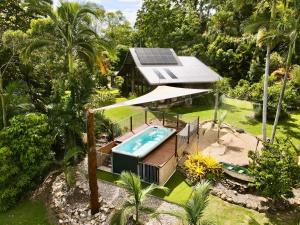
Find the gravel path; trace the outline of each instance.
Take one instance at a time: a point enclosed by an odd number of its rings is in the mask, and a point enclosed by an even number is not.
[[[108,182],[98,180],[98,182],[99,192],[104,201],[108,202],[108,203],[118,207],[124,202],[128,195],[127,194],[125,189],[117,186]],[[170,203],[158,198],[151,196],[147,199],[146,203],[146,207],[147,206],[157,209],[159,211],[179,211],[183,209],[179,206],[175,204]],[[167,215],[162,215],[159,217],[161,221],[161,224],[166,225],[177,225],[182,224],[177,218]],[[141,220],[147,225],[155,225],[160,224],[159,220],[146,218],[145,216],[142,216]]]

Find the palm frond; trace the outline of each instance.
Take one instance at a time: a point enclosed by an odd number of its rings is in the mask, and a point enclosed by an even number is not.
[[[51,40],[41,39],[36,39],[32,40],[28,47],[27,47],[22,51],[21,56],[24,61],[24,62],[28,62],[28,60],[32,52],[38,49],[55,44],[55,42]]]
[[[151,185],[141,191],[141,202],[145,199],[147,195],[151,194],[154,190],[161,190],[165,192],[166,193],[168,193],[169,189],[167,187],[159,186],[155,184],[151,184]]]
[[[192,223],[193,224],[197,224],[203,216],[204,210],[207,207],[210,187],[211,187],[209,182],[200,182],[195,188],[190,198],[187,203],[184,207],[188,221]]]
[[[133,193],[133,195],[137,195],[141,190],[141,182],[140,177],[136,175],[131,172],[126,172],[128,171],[121,173],[120,178],[116,183],[121,186],[128,190],[131,193]]]
[[[127,221],[129,216],[132,212],[134,209],[135,208],[126,204],[128,203],[124,203],[121,209],[117,209],[112,216],[110,223],[112,225],[125,225]]]
[[[243,224],[244,225],[261,225],[257,220],[252,217],[248,217]]]

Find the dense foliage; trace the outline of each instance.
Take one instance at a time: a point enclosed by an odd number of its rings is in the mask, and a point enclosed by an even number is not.
[[[250,152],[249,155],[252,161],[249,167],[250,174],[254,177],[253,185],[265,195],[270,197],[276,200],[285,197],[289,197],[293,196],[292,189],[296,187],[299,183],[300,179],[300,168],[298,164],[298,158],[294,148],[291,143],[287,140],[280,139],[278,142],[273,144],[265,143],[261,153],[257,152]]]
[[[11,119],[9,127],[5,128],[0,131],[0,212],[14,205],[24,191],[28,190],[34,187],[36,183],[40,181],[46,169],[48,169],[54,158],[54,155],[51,148],[54,141],[53,135],[49,125],[47,116],[42,114],[33,114],[21,115],[17,116]]]
[[[10,170],[16,175],[13,180],[10,173],[4,174],[1,190],[6,191],[12,187],[11,195],[6,192],[1,197],[1,208],[4,209],[14,204],[22,192],[25,195],[27,190],[35,185],[38,177],[44,175],[46,166],[51,162],[56,161],[70,178],[68,183],[72,185],[73,166],[79,156],[83,155],[84,151],[81,135],[85,130],[85,107],[113,103],[115,98],[109,93],[96,97],[91,95],[97,92],[96,88],[103,89],[109,84],[106,74],[111,73],[114,65],[120,64],[118,57],[123,54],[122,49],[115,54],[114,50],[117,45],[129,45],[133,31],[129,23],[120,12],[108,13],[101,7],[95,4],[82,4],[71,2],[62,2],[59,7],[53,7],[51,0],[35,0],[15,1],[5,0],[0,2],[0,112],[1,120],[0,124],[3,134],[14,129],[16,120],[21,128],[28,126],[29,121],[20,119],[19,115],[32,115],[42,113],[44,122],[49,124],[54,132],[38,136],[33,132],[26,133],[27,139],[33,142],[29,142],[19,137],[1,138],[2,159],[7,160],[3,165],[3,170]],[[25,167],[23,172],[29,174],[25,181],[17,173],[19,169],[18,160],[11,164],[14,156],[11,151],[24,151],[28,151],[35,150],[29,154],[31,158],[38,157],[39,161],[34,164],[32,169]],[[43,148],[43,142],[49,141],[50,137],[52,142],[47,144],[47,148],[37,151],[36,145]],[[47,151],[56,152],[55,157],[48,157]],[[19,148],[9,149],[12,144],[19,144]],[[3,145],[5,140],[11,140],[10,145]],[[10,186],[9,179],[19,187]],[[39,173],[34,169],[38,164],[40,168]],[[108,59],[115,63],[110,66]],[[111,124],[107,118],[104,123]],[[32,126],[36,125],[35,121],[32,121]],[[19,178],[20,183],[15,181]]]
[[[238,86],[234,92],[226,93],[238,98],[247,99],[256,103],[261,107],[263,100],[263,78],[265,71],[266,44],[272,42],[270,58],[269,73],[275,75],[276,79],[271,79],[269,89],[270,95],[267,99],[269,105],[270,114],[269,118],[274,118],[283,82],[289,46],[290,41],[293,41],[295,48],[293,59],[289,60],[291,65],[299,64],[298,44],[296,22],[298,18],[297,1],[235,1],[231,0],[221,1],[217,0],[209,1],[198,1],[186,0],[182,1],[172,0],[156,1],[146,0],[138,13],[137,21],[135,25],[138,30],[137,35],[140,45],[148,47],[173,47],[178,54],[194,55],[218,72],[221,76],[230,78],[230,87]],[[291,74],[284,94],[285,98],[281,108],[285,113],[291,105],[291,110],[295,110],[295,102],[299,103],[300,91],[293,83],[295,80]],[[296,21],[287,22],[292,16]],[[295,38],[288,38],[288,32]],[[252,88],[250,93],[247,87]],[[273,19],[270,18],[273,11]]]
[[[261,119],[261,107],[263,96],[263,79],[259,82],[251,84],[249,81],[241,79],[237,84],[234,89],[230,89],[227,93],[230,97],[250,101],[256,103],[256,117]],[[279,98],[280,94],[280,90],[283,82],[274,74],[269,78],[268,95],[268,119],[274,119]],[[292,80],[287,82],[287,87],[285,91],[285,96],[283,100],[283,104],[281,105],[282,111],[282,115],[286,115],[289,111],[296,110],[299,104],[300,100],[299,95],[297,92],[296,83]]]

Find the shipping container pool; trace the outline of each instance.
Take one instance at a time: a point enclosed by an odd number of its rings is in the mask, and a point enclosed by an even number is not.
[[[112,168],[113,172],[119,174],[123,171],[130,171],[135,173],[143,177],[144,181],[153,182],[158,182],[158,168],[151,166],[146,166],[147,174],[149,175],[147,179],[145,179],[145,169],[141,169],[141,165],[140,162],[150,153],[159,146],[176,132],[176,129],[159,126],[149,126],[144,130],[134,135],[112,149]]]
[[[174,134],[176,130],[172,128],[169,128],[157,126],[149,126],[149,127],[142,131],[136,134],[119,145],[113,148],[112,147],[112,152],[134,157],[138,158],[142,158],[144,157],[153,150],[166,140],[169,137],[173,134]]]

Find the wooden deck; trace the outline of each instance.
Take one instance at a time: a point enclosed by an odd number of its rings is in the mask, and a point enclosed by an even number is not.
[[[161,167],[171,159],[175,154],[176,134],[173,135],[151,152],[143,159],[143,163],[150,165],[156,166],[157,167]]]

